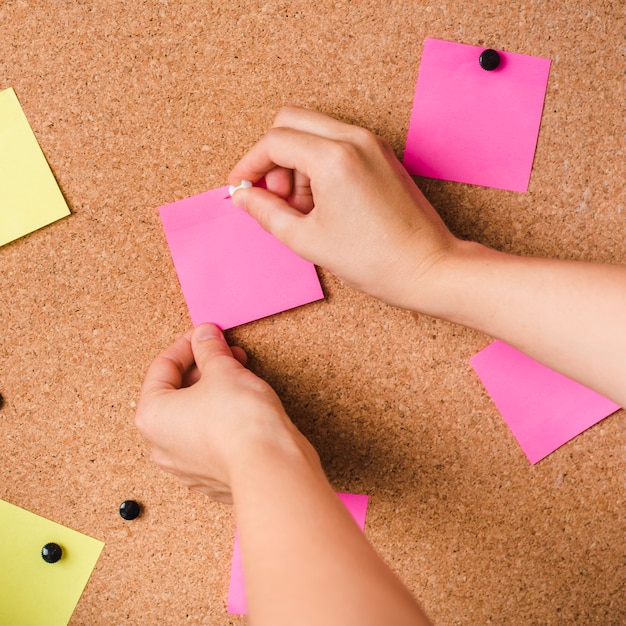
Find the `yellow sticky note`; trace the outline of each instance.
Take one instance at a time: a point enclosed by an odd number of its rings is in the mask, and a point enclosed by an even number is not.
[[[70,214],[68,207],[13,89],[0,90],[0,246],[49,224]]]
[[[0,499],[0,624],[15,626],[48,626],[67,625],[103,548],[104,543],[6,502]],[[46,563],[41,555],[42,546],[52,542],[58,544],[63,550],[61,559],[55,563]]]

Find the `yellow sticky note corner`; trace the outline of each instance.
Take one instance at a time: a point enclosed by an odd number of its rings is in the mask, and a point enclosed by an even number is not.
[[[0,91],[0,246],[23,236],[70,214],[69,209],[35,136],[12,88]]]
[[[48,626],[67,625],[104,546],[104,543],[6,502],[0,499],[0,624],[15,626]],[[46,563],[40,554],[43,546],[52,542],[62,547],[62,558],[55,563]]]

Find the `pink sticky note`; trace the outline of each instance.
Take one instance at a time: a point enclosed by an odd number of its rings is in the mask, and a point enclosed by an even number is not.
[[[404,155],[404,165],[411,174],[521,192],[527,191],[540,125],[550,65],[549,59],[499,51],[501,63],[493,72],[480,68],[478,58],[485,48],[428,38],[424,45]]]
[[[471,363],[530,462],[534,464],[588,428],[619,409],[619,405],[584,386],[539,363],[516,349],[500,341],[495,341],[470,359]]]
[[[235,537],[231,572],[230,585],[228,595],[228,612],[232,614],[247,615],[247,603],[245,595],[245,589],[244,576],[238,532]],[[364,528],[368,501],[369,497],[365,495],[341,493],[337,493],[337,495],[349,511],[362,531]]]
[[[324,298],[315,267],[298,256],[267,232],[251,217],[232,203],[227,186],[209,191],[159,208],[167,241],[194,326],[208,321],[227,329]]]

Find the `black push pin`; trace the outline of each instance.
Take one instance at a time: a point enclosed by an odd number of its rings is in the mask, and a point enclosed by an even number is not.
[[[126,520],[131,520],[135,519],[140,515],[141,511],[141,507],[139,503],[133,500],[128,500],[123,502],[120,506],[119,511],[121,517]]]
[[[0,409],[2,409],[4,405],[4,398],[2,394],[0,392]]]
[[[498,52],[492,49],[486,49],[480,54],[479,59],[479,63],[481,67],[485,70],[490,71],[495,70],[499,66],[500,62],[500,56]]]
[[[63,552],[61,547],[55,543],[47,543],[42,549],[41,554],[44,561],[48,563],[55,563],[59,561],[62,557]]]

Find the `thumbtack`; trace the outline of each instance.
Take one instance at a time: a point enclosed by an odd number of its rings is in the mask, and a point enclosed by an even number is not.
[[[54,543],[47,543],[42,549],[41,553],[43,560],[49,563],[55,563],[59,561],[62,557],[63,550],[58,544]]]
[[[500,62],[500,56],[496,50],[490,49],[486,49],[480,54],[479,59],[479,63],[481,67],[485,70],[490,71],[495,70],[499,66]]]
[[[121,517],[126,520],[131,520],[135,519],[140,515],[141,511],[141,507],[139,503],[133,500],[127,500],[122,502],[119,508],[119,512]]]
[[[240,184],[241,185],[236,186],[232,185],[229,186],[229,193],[231,197],[232,197],[235,192],[240,189],[244,189],[251,188],[253,185],[251,181],[247,180],[242,180]]]

